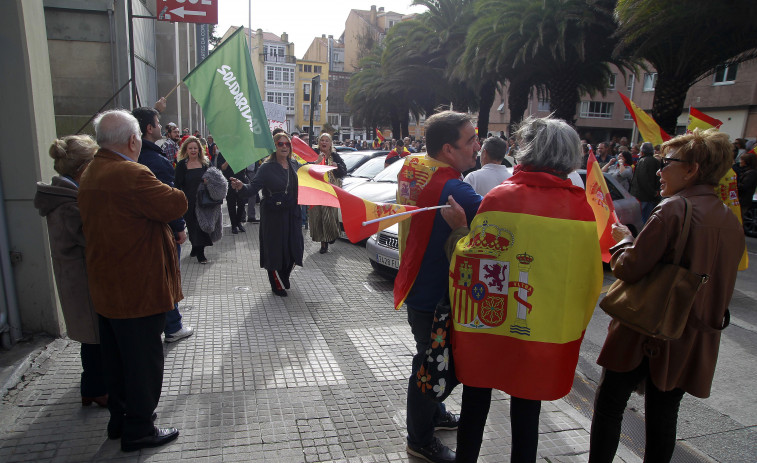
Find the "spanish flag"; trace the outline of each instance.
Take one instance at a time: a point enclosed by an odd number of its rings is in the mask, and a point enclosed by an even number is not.
[[[617,218],[606,181],[593,153],[590,153],[586,169],[587,170],[585,194],[589,204],[593,211],[596,222],[603,262],[609,263],[611,256],[609,250],[612,246],[616,244],[611,234],[612,224],[617,222]]]
[[[672,138],[664,131],[663,131],[653,118],[641,109],[623,94],[619,92],[618,93],[625,105],[631,114],[635,123],[637,126],[644,140],[651,142],[654,146],[659,145]]]
[[[461,178],[461,174],[456,170],[447,164],[436,160],[424,154],[406,156],[398,177],[398,185],[397,200],[398,204],[421,207],[430,207],[439,205],[442,190],[447,181],[452,179]],[[396,310],[401,307],[414,283],[421,265],[432,230],[435,214],[421,213],[413,216],[410,221],[404,221],[399,223],[399,243],[400,265],[394,284],[394,302]]]
[[[306,162],[315,162],[317,159],[317,155],[311,147],[297,136],[293,136],[291,139],[292,145],[292,153],[302,160]]]
[[[715,188],[715,191],[718,196],[735,215],[738,219],[741,224],[742,222],[742,218],[741,209],[738,197],[737,176],[733,168],[730,168]],[[739,264],[738,271],[745,270],[748,268],[748,255],[746,247]]]
[[[603,276],[594,215],[586,200],[583,189],[547,173],[519,171],[485,196],[468,234],[459,241],[451,259],[449,284],[453,327],[452,342],[456,374],[461,383],[475,387],[496,388],[516,397],[534,400],[556,400],[566,395],[571,389],[582,340],[601,290]]]
[[[325,177],[328,171],[336,168],[332,166],[316,165],[309,164],[298,169],[298,204],[303,205],[320,205],[340,208],[342,212],[342,220],[346,235],[351,242],[355,243],[363,240],[383,229],[408,218],[408,215],[396,215],[419,209],[412,206],[382,203],[374,203],[355,196],[338,187],[327,182]],[[364,225],[364,222],[371,221],[383,217],[387,219]]]
[[[687,132],[693,132],[694,128],[699,128],[702,130],[706,130],[712,128],[718,129],[722,126],[723,122],[705,114],[693,107],[689,107],[689,115],[688,119],[689,123],[687,127]]]
[[[376,129],[376,135],[380,142],[383,143],[385,140],[385,138],[382,132],[377,128]]]

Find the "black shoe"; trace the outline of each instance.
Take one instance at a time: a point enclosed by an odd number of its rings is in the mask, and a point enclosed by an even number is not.
[[[239,226],[237,227],[239,231],[244,233],[245,231],[246,233],[246,229],[240,224],[241,225],[237,225]]]
[[[122,440],[121,445],[122,451],[126,452],[135,451],[146,448],[158,447],[176,439],[179,435],[178,429],[172,427],[170,428],[159,428],[155,427],[153,435],[146,436],[135,440],[126,441]]]
[[[454,414],[448,411],[446,411],[434,428],[436,430],[457,430],[459,422],[459,415]]]
[[[290,289],[290,281],[288,277],[287,278],[281,277],[281,280],[284,287],[284,289]]]
[[[424,447],[413,447],[408,444],[406,450],[408,454],[418,457],[428,462],[435,463],[454,463],[456,456],[455,452],[451,450],[446,446],[442,444],[438,437],[434,437],[432,442],[428,445]]]
[[[210,261],[203,255],[199,256],[197,256],[197,259],[200,264],[208,264]]]
[[[122,420],[117,423],[112,420],[110,420],[107,427],[107,432],[108,438],[113,440],[121,438],[123,424]],[[157,418],[157,413],[153,413],[151,417],[151,421],[154,422]]]
[[[254,217],[247,220],[248,223],[259,223],[260,221],[260,220]]]
[[[193,247],[190,253],[190,257],[196,257],[197,253],[195,249]]]
[[[287,292],[283,289],[272,289],[272,292],[276,295],[282,297],[287,297]]]
[[[237,227],[232,227],[232,231],[231,229],[232,234],[238,234],[238,230]]]
[[[334,244],[336,240],[332,240],[327,243],[331,245],[332,245]]]

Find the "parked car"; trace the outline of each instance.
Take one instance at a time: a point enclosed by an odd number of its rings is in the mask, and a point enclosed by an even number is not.
[[[375,203],[395,203],[398,183],[398,175],[403,163],[397,161],[384,169],[372,179],[361,184],[350,188],[349,192],[354,195]],[[347,239],[343,226],[341,210],[340,208],[339,215],[340,238]]]
[[[366,251],[371,264],[374,269],[383,274],[393,278],[397,273],[399,266],[398,233],[398,225],[395,224],[385,229],[380,231],[369,238],[366,243]]]
[[[641,206],[637,199],[633,196],[611,176],[604,172],[604,175],[616,213],[620,222],[628,227],[635,237],[640,232],[644,225],[641,214]],[[586,184],[586,169],[578,169],[577,172]]]
[[[743,221],[744,231],[747,236],[753,237],[757,237],[757,194],[755,194],[753,198],[753,202],[751,207],[743,213]]]
[[[371,151],[344,151],[339,153],[344,161],[347,168],[348,174],[352,172],[369,160],[379,156],[388,154],[388,151],[384,150],[375,150]]]
[[[368,160],[346,176],[342,181],[342,188],[347,190],[372,179],[384,169],[384,162],[386,158],[386,155],[381,155]]]
[[[339,146],[334,146],[334,149],[341,154],[342,153],[354,152],[358,150],[357,149],[353,147],[344,146],[342,145],[337,145]]]

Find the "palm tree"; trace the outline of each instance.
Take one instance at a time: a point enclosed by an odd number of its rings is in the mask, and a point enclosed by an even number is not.
[[[662,128],[669,133],[675,133],[677,117],[682,113],[687,92],[693,84],[714,73],[719,65],[732,65],[757,57],[757,37],[754,20],[757,15],[757,2],[750,0],[707,1],[702,0],[619,0],[615,12],[619,27],[617,33],[620,41],[615,50],[616,54],[628,53],[637,58],[646,60],[658,72],[653,104],[652,115]]]

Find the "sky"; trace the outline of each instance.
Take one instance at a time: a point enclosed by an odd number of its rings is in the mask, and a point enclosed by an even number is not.
[[[339,38],[344,31],[345,22],[351,9],[370,10],[371,5],[376,5],[377,9],[383,6],[385,10],[403,14],[420,13],[427,10],[422,6],[410,6],[411,0],[327,0],[323,2],[315,2],[311,0],[284,0],[280,2],[268,0],[219,0],[219,15],[216,33],[220,38],[232,26],[242,26],[249,27],[249,6],[252,2],[252,30],[260,29],[280,36],[284,31],[289,35],[289,41],[295,43],[295,57],[302,58],[314,38],[319,37],[323,34]]]

